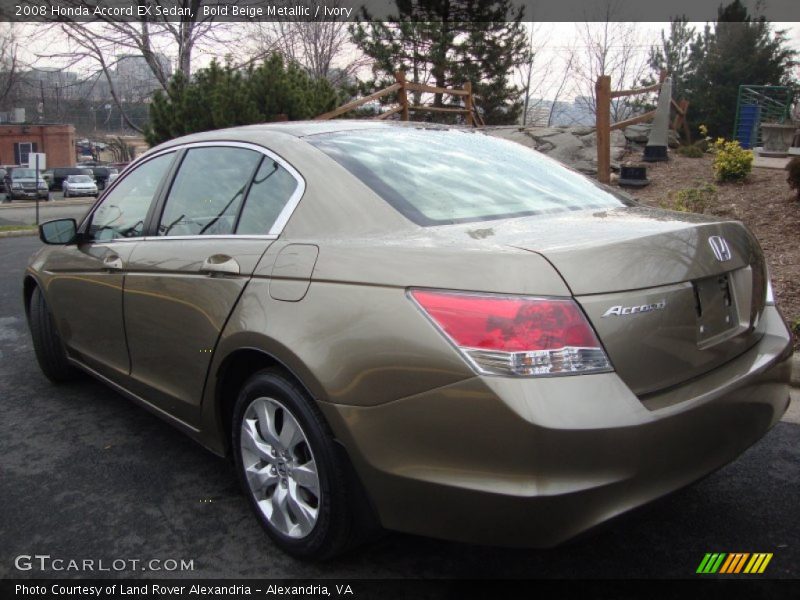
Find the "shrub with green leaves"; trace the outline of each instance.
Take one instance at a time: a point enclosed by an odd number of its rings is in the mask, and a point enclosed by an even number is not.
[[[155,93],[150,109],[150,122],[145,133],[147,142],[151,145],[191,133],[234,126],[283,120],[309,119],[333,108],[342,101],[338,91],[325,78],[315,79],[296,63],[285,61],[278,53],[267,56],[261,64],[242,69],[213,61],[208,67],[198,70],[188,80],[180,71],[173,76],[166,89]]]
[[[704,149],[696,144],[690,145],[683,145],[677,148],[677,153],[684,157],[691,158],[701,158],[704,154]]]
[[[788,172],[787,182],[793,191],[794,189],[799,200],[800,198],[800,157],[795,157],[787,164],[786,169]]]
[[[713,166],[715,176],[717,180],[721,182],[732,181],[743,181],[749,174],[752,168],[753,156],[752,151],[743,149],[740,145],[738,141],[727,141],[722,138],[718,138],[715,142],[713,147],[715,154]]]
[[[683,189],[670,196],[669,200],[660,203],[662,208],[683,212],[704,213],[710,204],[716,200],[717,196],[717,189],[714,185],[706,184],[701,186]]]

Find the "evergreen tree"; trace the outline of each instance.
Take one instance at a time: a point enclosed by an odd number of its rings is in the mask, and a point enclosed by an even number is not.
[[[664,30],[661,31],[661,45],[652,47],[649,53],[648,63],[654,78],[642,83],[646,85],[651,85],[657,82],[661,71],[665,70],[672,78],[672,92],[674,98],[685,98],[685,79],[689,69],[690,49],[695,33],[695,29],[689,25],[686,16],[673,18],[670,24],[669,36],[666,36]]]
[[[374,61],[374,78],[364,84],[362,91],[369,93],[394,82],[393,72],[403,70],[408,81],[443,87],[462,87],[467,80],[472,82],[476,105],[487,123],[512,123],[516,121],[522,106],[520,89],[508,82],[513,70],[529,61],[525,29],[522,24],[523,8],[514,9],[511,0],[493,0],[486,2],[474,0],[397,0],[398,17],[388,22],[361,22],[351,27],[352,41]],[[459,104],[459,99],[436,94],[433,100],[433,106],[445,106],[445,97],[451,104]],[[411,103],[420,104],[420,93],[414,91]],[[369,20],[365,12],[363,21]]]
[[[314,79],[301,67],[293,63],[285,64],[280,54],[272,54],[259,66],[240,71],[227,64],[223,66],[214,60],[209,67],[197,71],[189,82],[181,72],[176,73],[170,81],[165,92],[156,92],[150,110],[150,122],[146,132],[146,140],[151,146],[185,134],[234,126],[288,119],[308,119],[334,108],[339,100],[337,93],[327,79]]]
[[[735,0],[730,5],[718,8],[718,18],[713,28],[707,25],[702,33],[697,35],[691,45],[689,59],[689,71],[685,80],[687,96],[690,101],[689,118],[694,125],[705,124],[712,136],[731,138],[733,133],[739,85],[790,85],[796,52],[786,46],[786,36],[784,31],[773,32],[771,25],[762,17],[754,20],[739,0]]]

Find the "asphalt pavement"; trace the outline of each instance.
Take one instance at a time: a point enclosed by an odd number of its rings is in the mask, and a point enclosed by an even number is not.
[[[41,243],[34,237],[0,239],[0,403],[0,577],[85,576],[159,576],[132,568],[107,573],[17,570],[14,559],[21,555],[48,555],[52,558],[99,561],[164,559],[191,561],[195,570],[170,572],[170,577],[373,578],[692,578],[706,552],[770,552],[775,554],[763,578],[800,578],[800,419],[796,410],[736,461],[694,485],[617,520],[568,545],[550,550],[512,550],[458,544],[392,533],[362,549],[326,564],[308,564],[288,558],[273,547],[250,513],[228,462],[212,455],[163,422],[91,379],[60,387],[52,386],[38,371],[23,313],[21,281],[26,259]]]
[[[91,197],[85,197],[64,199],[59,191],[52,194],[53,201],[39,201],[39,222],[61,218],[71,218],[80,219],[92,205],[95,199]],[[7,201],[0,203],[0,226],[21,225],[31,225],[36,224],[36,203],[28,201]]]

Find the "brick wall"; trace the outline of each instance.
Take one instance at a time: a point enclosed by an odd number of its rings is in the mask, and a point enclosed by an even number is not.
[[[36,152],[42,152],[46,154],[47,168],[71,166],[75,166],[76,162],[75,149],[75,129],[73,125],[50,125],[15,124],[11,125],[0,125],[0,164],[11,165],[16,164],[14,148],[15,143],[31,143],[36,144]]]

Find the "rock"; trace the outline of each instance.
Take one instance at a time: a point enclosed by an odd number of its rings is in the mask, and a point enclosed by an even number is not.
[[[680,140],[679,136],[676,131],[670,129],[668,132],[668,146],[673,149],[680,146]]]
[[[588,126],[577,126],[572,128],[571,129],[572,133],[580,137],[588,135],[593,133],[596,127]]]
[[[593,175],[597,173],[596,162],[596,135],[593,128],[584,126],[571,128],[561,127],[530,127],[522,129],[518,127],[488,128],[484,130],[487,134],[513,141],[542,152],[564,164],[586,174]],[[627,142],[624,134],[617,130],[611,133],[611,161],[618,161],[622,159]]]
[[[530,146],[531,138],[526,134],[524,130],[518,127],[504,127],[502,128],[499,127],[495,128],[488,128],[484,130],[487,134],[504,139],[514,141],[523,145]]]
[[[628,140],[635,143],[647,143],[651,128],[651,124],[637,124],[626,127],[624,130],[624,137]]]

